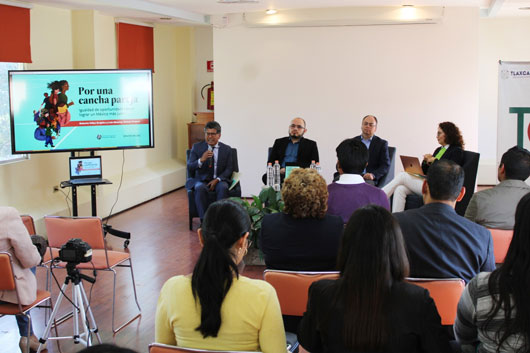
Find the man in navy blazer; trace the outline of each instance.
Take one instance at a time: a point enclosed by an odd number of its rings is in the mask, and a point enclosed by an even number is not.
[[[372,115],[368,115],[363,118],[361,128],[362,134],[354,138],[361,141],[368,147],[369,154],[369,158],[367,167],[363,174],[363,177],[367,182],[372,183],[377,186],[381,177],[387,174],[390,166],[390,162],[388,148],[388,142],[385,140],[375,136],[378,121],[376,117]]]
[[[201,222],[209,205],[208,196],[208,191],[216,191],[216,200],[220,200],[228,197],[228,189],[233,171],[232,151],[230,146],[219,142],[221,135],[221,127],[219,123],[215,121],[210,121],[205,126],[205,141],[198,142],[193,145],[188,159],[187,166],[190,177],[186,182],[186,189],[195,189],[195,202]]]
[[[492,272],[495,268],[492,237],[489,230],[458,215],[454,209],[456,202],[460,201],[465,193],[463,168],[453,161],[446,159],[440,159],[429,168],[426,180],[423,183],[422,192],[425,205],[420,208],[394,213],[401,227],[409,258],[411,277],[435,278],[461,278],[467,283],[480,272]]]

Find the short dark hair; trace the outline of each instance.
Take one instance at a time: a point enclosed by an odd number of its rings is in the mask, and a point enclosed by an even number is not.
[[[504,165],[506,177],[508,179],[512,179],[524,181],[530,176],[530,152],[522,147],[514,146],[506,151],[502,156],[500,164]]]
[[[337,156],[340,166],[344,173],[351,174],[361,174],[366,166],[368,159],[368,150],[363,142],[356,139],[351,138],[345,140],[340,143],[336,149]]]
[[[216,121],[210,121],[206,123],[204,130],[206,132],[207,129],[215,129],[217,133],[221,133],[221,128],[220,124]]]
[[[378,124],[378,120],[376,116],[372,115],[365,115],[367,116],[363,117],[362,121],[363,123],[365,119],[371,116],[372,117],[373,117],[376,122],[376,124]]]
[[[103,343],[105,344],[100,344],[88,347],[78,352],[81,353],[137,353],[136,351],[126,348],[119,347],[115,345],[111,344],[107,344]]]
[[[459,195],[464,182],[464,171],[462,167],[453,161],[446,159],[441,159],[434,162],[430,167],[427,174],[427,182],[432,199],[444,201],[455,201]]]

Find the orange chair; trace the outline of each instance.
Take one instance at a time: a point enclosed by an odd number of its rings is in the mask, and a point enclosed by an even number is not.
[[[251,352],[237,351],[224,351],[212,350],[196,349],[188,348],[173,346],[157,343],[153,343],[149,345],[149,353],[249,353]],[[256,351],[251,353],[257,353]]]
[[[0,304],[0,317],[7,315],[17,315],[21,314],[27,316],[29,319],[29,323],[31,323],[31,318],[29,311],[34,308],[49,300],[51,305],[51,300],[50,292],[41,290],[37,290],[37,297],[35,301],[29,305],[13,304],[8,303],[6,304]],[[13,270],[11,255],[7,252],[0,252],[0,291],[16,291],[17,301],[20,302],[18,290],[15,279],[15,276]],[[28,327],[28,343],[29,339],[30,331]],[[25,352],[29,352],[29,343],[27,346],[28,350]]]
[[[22,215],[20,216],[30,236],[31,235],[35,235],[36,233],[35,225],[32,216],[28,215]]]
[[[104,238],[102,223],[100,217],[67,217],[45,216],[44,220],[47,231],[50,253],[51,258],[57,258],[60,247],[73,238],[79,238],[88,243],[92,249],[92,261],[87,263],[81,263],[76,267],[79,269],[105,271],[111,271],[114,277],[113,288],[112,323],[112,327],[114,334],[133,321],[141,316],[141,310],[137,296],[131,258],[129,253],[124,252],[107,250]],[[138,308],[139,313],[115,329],[116,274],[115,267],[128,267],[130,270],[135,301]],[[65,263],[59,263],[56,267],[65,267]]]
[[[264,270],[264,280],[271,284],[275,288],[281,307],[281,311],[283,315],[302,316],[306,310],[308,298],[308,289],[313,282],[323,279],[335,279],[339,278],[339,272],[332,271],[328,272],[284,271],[276,270]]]
[[[492,229],[488,228],[490,231],[492,236],[494,252],[495,261],[498,265],[503,263],[513,236],[513,230]]]
[[[442,325],[453,325],[456,317],[458,303],[465,287],[465,283],[462,279],[458,278],[429,279],[423,278],[406,278],[407,282],[414,284],[429,290],[430,295],[433,299],[439,313],[441,317]]]

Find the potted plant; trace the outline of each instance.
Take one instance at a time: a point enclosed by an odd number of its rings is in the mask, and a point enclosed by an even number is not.
[[[264,215],[273,213],[282,212],[284,207],[284,202],[281,198],[281,194],[279,191],[275,191],[272,187],[268,187],[262,189],[258,196],[252,194],[252,201],[250,202],[244,198],[233,197],[232,200],[242,205],[249,214],[251,221],[251,228],[249,238],[253,244],[253,249],[249,249],[249,253],[254,252],[259,249],[259,236]],[[259,258],[262,258],[261,253],[260,254]]]

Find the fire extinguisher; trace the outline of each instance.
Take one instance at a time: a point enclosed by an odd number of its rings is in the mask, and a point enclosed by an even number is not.
[[[209,84],[207,84],[201,88],[201,96],[203,100],[204,98],[203,92],[206,87],[208,87],[207,92],[207,109],[210,110],[214,110],[214,83],[213,81]]]

